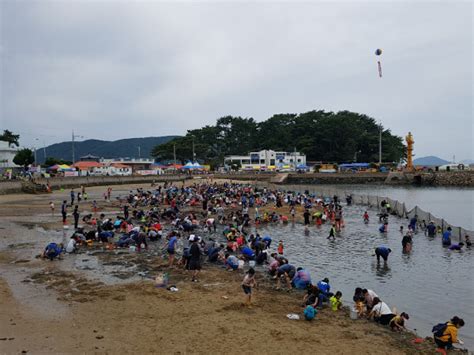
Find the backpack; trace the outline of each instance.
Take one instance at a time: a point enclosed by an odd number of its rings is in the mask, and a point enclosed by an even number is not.
[[[432,327],[432,332],[435,337],[442,337],[444,333],[447,328],[447,323],[440,323]]]
[[[317,311],[310,305],[308,305],[304,310],[304,315],[306,320],[310,321],[310,320],[314,319],[315,316]]]

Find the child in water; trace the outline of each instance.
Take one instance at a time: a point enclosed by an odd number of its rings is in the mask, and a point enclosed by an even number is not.
[[[329,234],[330,235],[326,238],[329,239],[335,240],[336,230],[336,224],[333,224],[330,230]]]
[[[369,216],[367,211],[366,210],[363,216],[364,223],[366,223],[366,225],[369,221]]]
[[[283,242],[284,241],[280,240],[278,245],[278,249],[277,250],[279,255],[283,255],[284,251],[284,247]]]
[[[245,301],[244,305],[249,306],[251,305],[251,300],[252,288],[257,286],[256,285],[255,274],[255,270],[251,267],[246,274],[243,280],[242,284],[242,288],[246,296],[245,297]]]
[[[337,311],[341,309],[342,305],[341,299],[342,295],[342,292],[338,291],[337,290],[336,294],[331,297],[330,297],[329,301],[330,301],[332,311]]]

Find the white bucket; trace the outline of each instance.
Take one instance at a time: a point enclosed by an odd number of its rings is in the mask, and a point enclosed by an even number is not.
[[[253,260],[250,260],[249,263],[249,267],[254,268],[256,264],[257,263]]]
[[[238,263],[238,267],[239,269],[243,269],[244,265],[244,261],[243,260],[239,260]]]
[[[357,320],[358,318],[358,312],[356,308],[351,308],[350,313],[350,318],[353,320]]]
[[[129,251],[131,252],[135,252],[136,251],[136,247],[132,245],[130,246],[129,247]]]

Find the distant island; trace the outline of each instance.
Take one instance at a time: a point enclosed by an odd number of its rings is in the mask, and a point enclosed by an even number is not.
[[[435,156],[425,156],[427,157],[422,157],[415,159],[414,158],[413,164],[416,166],[439,166],[451,163],[448,161]]]

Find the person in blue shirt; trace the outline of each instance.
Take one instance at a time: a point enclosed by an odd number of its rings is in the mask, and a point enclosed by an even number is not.
[[[445,246],[450,246],[451,244],[451,227],[448,227],[446,231],[443,233],[442,240],[442,245]]]
[[[389,254],[391,253],[391,249],[382,246],[380,247],[375,248],[375,254],[377,258],[377,263],[381,262],[380,261],[380,258],[381,256],[385,263],[387,262]]]
[[[237,257],[233,255],[231,255],[227,253],[226,255],[225,253],[225,261],[226,269],[228,269],[237,270],[239,266],[239,261]]]
[[[425,230],[429,238],[430,237],[435,237],[436,233],[436,227],[432,221],[430,221]]]
[[[333,295],[330,291],[330,287],[329,280],[328,278],[324,278],[323,280],[319,281],[316,285],[320,292],[319,293],[318,299],[319,299],[318,303],[318,307],[322,307],[323,302],[328,302],[330,297]]]
[[[292,284],[296,289],[306,289],[309,284],[311,284],[311,279],[310,275],[308,271],[300,267],[298,267],[295,276],[293,277]]]
[[[243,256],[246,260],[254,260],[255,258],[255,254],[253,250],[249,247],[245,245],[243,245],[240,250]]]
[[[410,219],[409,228],[413,230],[414,231],[416,231],[417,219],[418,216],[416,214],[414,217]]]
[[[168,239],[167,250],[167,252],[169,256],[169,266],[170,268],[173,264],[175,255],[176,248],[176,244],[178,240],[178,236],[177,233],[173,232],[172,232]]]
[[[63,244],[51,243],[49,243],[43,252],[42,257],[50,259],[52,261],[54,258],[59,257],[62,252],[63,248]]]
[[[272,238],[270,236],[266,235],[265,235],[262,240],[264,242],[265,246],[265,248],[270,248],[272,242]]]
[[[449,250],[455,251],[453,250],[460,251],[461,251],[464,245],[463,241],[458,244],[452,244],[449,248]]]

